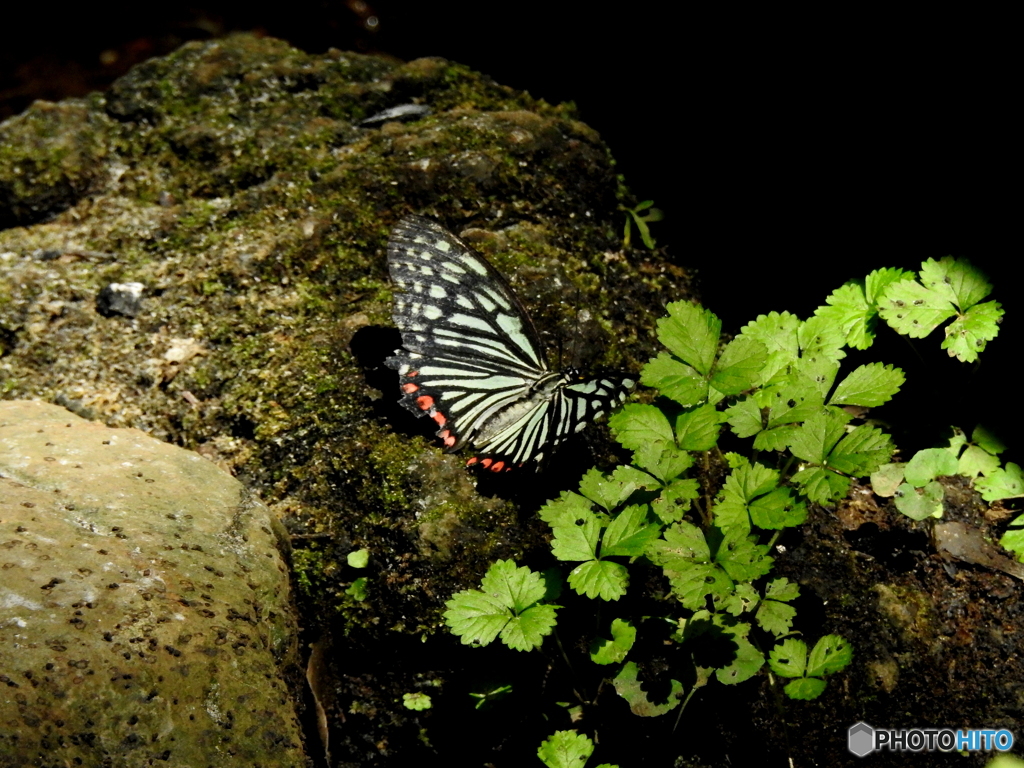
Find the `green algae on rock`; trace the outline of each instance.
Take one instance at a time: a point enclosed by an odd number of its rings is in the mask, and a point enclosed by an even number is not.
[[[306,765],[287,679],[297,665],[296,623],[289,602],[289,581],[269,511],[230,476],[201,456],[156,440],[136,430],[112,429],[84,420],[59,407],[38,402],[0,400],[0,683],[0,765],[206,766],[216,756],[217,765]]]

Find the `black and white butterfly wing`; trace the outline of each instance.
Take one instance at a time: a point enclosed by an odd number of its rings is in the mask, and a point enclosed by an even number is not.
[[[556,444],[580,429],[614,402],[622,402],[634,382],[626,377],[613,377],[585,382],[575,380],[574,372],[556,373],[548,369],[535,328],[510,286],[487,261],[435,221],[411,215],[394,227],[388,249],[389,270],[396,289],[393,318],[402,335],[403,348],[385,362],[399,371],[403,405],[418,415],[427,415],[439,425],[437,434],[451,450],[470,443],[482,454],[481,463],[494,471],[541,458],[544,448]]]

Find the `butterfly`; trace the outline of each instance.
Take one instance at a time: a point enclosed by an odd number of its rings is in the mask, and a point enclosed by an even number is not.
[[[548,451],[624,401],[636,382],[634,377],[623,374],[586,379],[574,368],[553,372],[547,365],[538,335],[526,311],[505,278],[479,254],[432,219],[410,215],[394,226],[388,246],[388,265],[395,292],[393,319],[401,333],[403,346],[384,362],[399,372],[402,405],[418,416],[428,416],[438,425],[437,435],[450,451],[469,445],[480,454],[467,461],[495,472],[541,460]]]

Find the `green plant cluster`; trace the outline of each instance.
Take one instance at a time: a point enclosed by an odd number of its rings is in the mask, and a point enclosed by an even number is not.
[[[697,638],[728,643],[732,657],[717,667],[706,667],[691,653],[690,690],[672,679],[669,697],[651,701],[630,652],[644,626],[618,616],[608,623],[608,636],[591,638],[591,662],[609,667],[608,678],[636,715],[655,716],[671,711],[712,678],[733,685],[753,677],[764,667],[787,681],[783,690],[792,699],[813,699],[825,691],[825,678],[847,666],[853,649],[843,638],[827,634],[810,647],[794,628],[799,586],[773,574],[772,547],[782,530],[805,522],[809,502],[826,503],[845,497],[854,478],[883,478],[893,490],[916,500],[915,514],[934,511],[936,474],[952,474],[961,466],[983,472],[990,487],[1008,483],[1021,492],[1020,467],[998,468],[994,443],[979,433],[902,465],[888,464],[895,448],[888,434],[872,424],[853,425],[851,411],[883,405],[899,391],[905,379],[901,369],[876,361],[842,372],[846,349],[871,346],[879,320],[908,337],[922,337],[949,319],[942,347],[962,361],[972,361],[996,333],[1001,310],[997,302],[979,303],[991,288],[965,260],[925,261],[919,275],[895,269],[878,270],[833,292],[809,320],[785,312],[759,316],[723,346],[721,322],[712,312],[687,302],[670,303],[657,331],[663,350],[642,369],[640,382],[658,391],[653,404],[628,404],[609,419],[613,435],[633,455],[632,462],[604,473],[594,468],[583,476],[577,493],[567,491],[541,508],[539,515],[550,526],[553,558],[572,566],[564,583],[579,597],[612,603],[628,595],[631,581],[649,582],[650,568],[659,570],[669,593],[660,619],[675,626],[670,640],[684,648]],[[516,650],[537,649],[556,628],[564,584],[557,569],[541,573],[501,560],[491,567],[477,590],[463,590],[448,601],[444,619],[465,644],[485,645],[497,638]],[[725,452],[718,446],[726,431],[744,451]]]

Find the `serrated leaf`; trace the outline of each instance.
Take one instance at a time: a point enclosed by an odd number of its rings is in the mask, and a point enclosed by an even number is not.
[[[942,515],[944,491],[939,483],[933,481],[918,489],[907,483],[903,483],[897,490],[895,496],[895,504],[900,512],[914,520],[923,520],[930,516]]]
[[[983,450],[979,446],[969,445],[958,460],[956,474],[963,475],[974,479],[980,475],[988,475],[998,470],[1000,465],[999,458]]]
[[[904,463],[894,463],[883,465],[870,474],[870,481],[873,492],[877,495],[883,497],[893,497],[900,485],[904,483]]]
[[[736,435],[742,438],[755,435],[763,429],[760,409],[753,398],[748,397],[725,409],[726,420]]]
[[[1018,561],[1024,562],[1024,514],[1014,519],[1010,524],[1006,532],[1000,540],[1000,545],[1016,555]]]
[[[617,441],[626,448],[634,451],[654,442],[660,442],[665,445],[674,444],[674,438],[672,428],[665,414],[657,406],[631,403],[625,406],[610,417],[608,423]]]
[[[360,569],[365,568],[368,564],[370,554],[368,549],[361,549],[350,552],[346,555],[346,560],[348,565],[354,568]]]
[[[749,506],[749,513],[753,524],[762,529],[769,530],[780,530],[787,527],[793,527],[801,524],[806,520],[808,512],[805,504],[794,497],[788,488],[778,488],[752,502]]]
[[[939,448],[921,450],[915,454],[905,466],[904,473],[906,482],[915,487],[919,488],[924,486],[939,476],[945,476],[957,474],[958,460],[947,450]]]
[[[657,498],[651,502],[652,510],[663,523],[669,524],[679,521],[690,507],[690,502],[698,497],[699,493],[698,482],[694,479],[677,479],[663,489]]]
[[[853,651],[851,644],[841,636],[835,635],[826,635],[819,639],[809,654],[807,666],[807,676],[821,677],[836,673],[848,666],[852,659]]]
[[[828,455],[827,466],[840,472],[857,477],[864,477],[889,460],[894,450],[890,437],[879,429],[868,425],[860,425],[841,439]]]
[[[826,681],[816,678],[799,678],[788,683],[783,689],[789,698],[796,700],[813,700],[822,694],[827,686]]]
[[[979,447],[990,454],[997,455],[1004,451],[1006,447],[1004,443],[992,432],[982,425],[978,425],[972,434],[971,441]]]
[[[788,638],[775,645],[769,653],[768,659],[769,665],[774,672],[783,677],[794,678],[804,676],[807,667],[808,651],[806,643],[797,638]]]
[[[657,320],[658,337],[662,344],[677,357],[697,370],[702,377],[706,377],[710,374],[717,350],[721,329],[721,321],[711,312],[689,302],[681,301],[669,303],[666,307],[670,316]]]
[[[742,531],[731,529],[723,532],[723,537],[713,558],[733,580],[740,582],[750,581],[769,572],[774,559],[767,554],[769,546],[756,543],[753,537],[749,537]]]
[[[551,544],[553,554],[557,559],[565,561],[582,561],[595,559],[602,525],[601,521],[595,513],[589,510],[585,511],[580,510],[571,515],[565,515],[551,526],[553,537]]]
[[[763,665],[765,660],[763,654],[744,635],[733,634],[730,639],[736,644],[735,655],[731,663],[716,670],[715,676],[721,683],[729,685],[741,683],[754,676]]]
[[[634,467],[619,465],[610,475],[606,476],[595,468],[588,471],[580,481],[580,492],[607,510],[612,511],[629,497],[637,488],[657,488],[660,484],[650,475]]]
[[[845,340],[845,335],[840,327],[830,324],[826,318],[818,317],[811,317],[802,323],[798,331],[798,336],[801,352],[801,358],[812,358],[823,357],[832,361],[838,361],[846,355],[842,350]]]
[[[693,463],[693,458],[689,453],[674,444],[667,446],[662,443],[652,443],[648,447],[642,448],[634,452],[634,461],[638,466],[652,474],[663,483],[669,483],[691,467]]]
[[[786,312],[782,313],[772,312],[767,315],[761,315],[754,321],[743,327],[738,338],[746,337],[762,343],[768,352],[758,383],[763,385],[770,382],[775,376],[797,360],[799,351],[798,337],[797,333],[801,322],[796,316]]]
[[[546,605],[534,605],[517,616],[513,616],[505,625],[500,632],[500,637],[503,643],[514,650],[529,651],[541,646],[544,637],[550,634],[557,622],[556,615],[556,606]]]
[[[1011,462],[1003,469],[997,470],[986,477],[980,478],[975,482],[975,487],[981,494],[983,499],[990,502],[1002,499],[1019,497],[1024,495],[1024,476],[1019,465]]]
[[[948,256],[939,260],[929,259],[923,263],[920,275],[922,284],[930,290],[964,310],[975,305],[991,292],[992,287],[981,273],[965,259],[958,259]]]
[[[913,338],[924,338],[943,322],[957,313],[949,300],[911,279],[896,282],[890,285],[883,295],[879,305],[879,314],[895,331]]]
[[[719,417],[718,413],[714,406],[709,404],[697,408],[691,411],[681,414],[676,421],[676,442],[680,448],[692,451],[710,450],[716,443],[720,428]]]
[[[587,760],[593,752],[595,746],[587,736],[570,731],[557,731],[542,742],[537,752],[537,757],[549,768],[583,768]]]
[[[697,404],[708,398],[708,381],[697,372],[694,368],[663,352],[646,364],[642,369],[640,379],[642,384],[658,389],[661,394],[685,406]]]
[[[776,388],[772,391],[769,407],[768,428],[805,421],[821,413],[824,403],[824,396],[813,382],[800,378]]]
[[[630,622],[620,618],[612,620],[610,630],[612,638],[598,637],[591,643],[589,653],[591,660],[596,664],[605,665],[623,661],[634,644],[636,637],[636,627]]]
[[[849,281],[826,298],[827,306],[817,308],[814,314],[825,319],[830,324],[840,328],[848,345],[858,349],[867,349],[873,341],[874,334],[872,327],[876,314],[875,307],[867,301],[863,281]]]
[[[666,701],[651,701],[638,678],[638,666],[632,662],[626,662],[623,667],[613,680],[613,684],[617,693],[627,701],[633,714],[645,717],[649,717],[662,715],[674,709],[682,698],[684,689],[681,683],[674,679],[670,681],[671,689]]]
[[[792,441],[800,428],[800,426],[795,424],[790,424],[762,431],[755,436],[753,446],[756,450],[773,451],[780,451],[785,450]]]
[[[794,379],[811,383],[815,388],[822,401],[831,389],[839,370],[839,363],[824,356],[819,356],[814,358],[801,358],[797,363],[794,369],[795,374]]]
[[[574,520],[580,515],[593,512],[593,503],[588,499],[576,493],[569,491],[563,491],[558,499],[547,502],[538,512],[538,516],[545,522],[552,526],[566,520],[570,521]]]
[[[758,380],[767,358],[767,350],[764,344],[750,338],[736,338],[725,347],[717,363],[715,372],[710,379],[710,385],[725,395],[734,395],[753,387]]]
[[[757,623],[761,628],[778,636],[786,635],[792,628],[792,623],[796,615],[796,609],[785,603],[772,600],[764,600],[758,608],[756,615]]]
[[[941,346],[950,356],[955,357],[962,362],[975,362],[989,342],[998,335],[998,325],[1004,313],[999,302],[992,301],[973,307],[959,317],[945,329],[946,337]]]
[[[602,540],[600,553],[600,557],[619,556],[641,556],[662,531],[659,525],[647,522],[647,505],[631,505],[612,519],[605,530]]]
[[[796,599],[800,594],[799,585],[784,577],[771,580],[766,586],[765,591],[765,598],[780,601],[790,601]]]
[[[761,599],[750,583],[737,584],[735,591],[731,595],[715,596],[714,601],[717,608],[726,612],[733,616],[738,616],[745,612],[753,609]]]
[[[612,601],[617,600],[625,594],[628,586],[628,570],[621,563],[605,560],[591,560],[578,566],[571,571],[568,578],[569,585],[578,593],[592,599],[599,597],[603,599]]]
[[[845,424],[849,420],[836,410],[829,410],[825,412],[817,412],[805,421],[794,436],[789,448],[795,456],[808,462],[821,465],[825,464],[830,454],[845,433]]]
[[[517,568],[511,560],[497,560],[482,579],[480,590],[462,590],[446,602],[445,620],[452,632],[460,637],[463,644],[479,643],[485,645],[493,641],[500,633],[503,640],[512,647],[523,650],[538,646],[554,624],[555,606],[540,606],[535,603],[544,597],[546,588],[543,578],[526,567]]]
[[[865,280],[865,290],[867,301],[873,305],[877,305],[887,288],[894,283],[906,279],[913,279],[914,273],[897,268],[881,268],[870,273]]]
[[[832,471],[819,467],[815,467],[798,471],[791,479],[801,487],[802,492],[812,501],[822,504],[845,497],[849,489],[851,480]]]
[[[900,369],[880,363],[871,363],[857,368],[839,384],[828,403],[834,405],[854,405],[866,407],[877,407],[888,401],[898,392],[905,380],[905,376]]]

